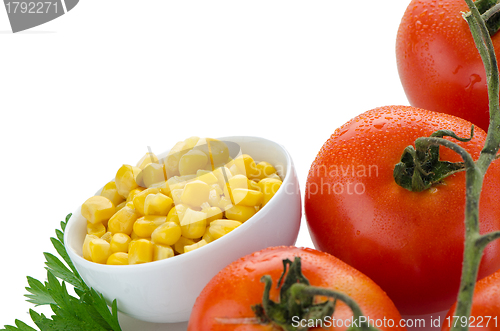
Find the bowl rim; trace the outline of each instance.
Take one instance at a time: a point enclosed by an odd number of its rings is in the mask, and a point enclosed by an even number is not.
[[[78,217],[82,217],[80,210],[82,205],[79,205],[68,221],[64,233],[64,245],[73,263],[91,270],[101,270],[136,271],[142,269],[147,270],[152,268],[156,269],[164,265],[171,265],[182,264],[192,259],[196,259],[199,254],[210,254],[210,251],[217,251],[220,245],[224,245],[227,239],[240,234],[247,228],[254,225],[252,221],[258,213],[257,213],[233,231],[199,249],[189,252],[189,254],[181,254],[162,260],[133,265],[111,265],[96,263],[85,259],[72,248],[68,240]],[[286,185],[293,184],[292,180],[295,174],[295,168],[291,156],[284,146],[274,141],[265,138],[254,136],[229,136],[227,137],[215,138],[223,141],[240,140],[251,142],[253,140],[272,144],[284,154],[286,161],[286,174],[283,179],[282,184],[276,195],[291,194],[286,191]],[[271,199],[261,210],[269,210],[276,204],[278,199]],[[167,154],[169,150],[167,150],[157,155]],[[95,194],[95,196],[102,190],[102,186]],[[292,194],[299,193],[294,191]]]

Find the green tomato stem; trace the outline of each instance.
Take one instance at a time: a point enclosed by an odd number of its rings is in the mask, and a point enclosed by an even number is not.
[[[490,123],[485,145],[477,162],[472,163],[466,161],[466,189],[465,228],[464,256],[461,282],[454,316],[465,316],[468,321],[471,312],[474,290],[483,251],[488,243],[500,237],[499,231],[480,236],[479,217],[479,204],[484,176],[490,164],[496,159],[500,144],[500,118],[499,95],[499,75],[496,57],[492,41],[487,27],[484,18],[472,0],[465,0],[470,10],[464,17],[468,24],[486,71],[489,101]],[[457,325],[451,328],[452,331],[465,331],[469,329],[468,325]],[[486,17],[491,17],[494,10],[498,11],[499,7],[494,5],[490,12],[486,12]]]
[[[295,298],[306,297],[323,296],[335,299],[340,300],[346,304],[351,310],[353,314],[353,321],[358,321],[359,324],[356,326],[351,326],[351,330],[355,330],[357,329],[365,331],[373,331],[378,330],[377,328],[372,326],[368,323],[359,323],[359,321],[365,320],[361,309],[357,303],[352,298],[347,295],[343,293],[325,288],[308,285],[297,283],[291,287],[292,296],[297,297]]]
[[[500,148],[500,103],[499,99],[500,83],[497,59],[486,20],[490,23],[494,20],[500,21],[500,9],[499,0],[478,0],[474,4],[473,0],[465,0],[471,12],[462,14],[468,24],[485,69],[487,80],[489,102],[490,122],[485,144],[476,163],[467,151],[456,143],[442,138],[448,136],[460,141],[467,141],[467,139],[457,137],[453,132],[440,130],[429,137],[418,138],[415,142],[415,148],[408,146],[403,153],[400,163],[395,166],[394,173],[395,180],[399,185],[412,191],[421,191],[426,189],[459,171],[466,171],[465,237],[462,273],[456,307],[454,315],[469,318],[471,313],[474,290],[481,260],[484,249],[491,242],[500,238],[500,231],[480,235],[479,202],[484,179],[487,169],[493,161],[499,158],[498,152]],[[458,153],[464,161],[463,163],[449,163],[439,160],[439,146],[444,146]],[[458,324],[451,328],[451,331],[465,331],[469,329],[467,325]]]
[[[481,15],[489,34],[492,36],[498,32],[500,28],[500,5],[499,0],[475,0],[475,5]]]
[[[307,331],[309,328],[309,321],[313,321],[315,325],[320,320],[327,324],[327,318],[332,317],[335,311],[337,300],[344,302],[353,312],[353,324],[348,330],[353,331],[357,330],[364,331],[378,331],[378,329],[370,325],[368,318],[365,318],[359,306],[354,300],[344,293],[321,287],[311,286],[301,270],[301,257],[295,257],[293,262],[288,259],[283,260],[283,272],[278,282],[278,287],[280,290],[280,300],[277,302],[272,301],[269,294],[272,287],[272,278],[268,275],[264,275],[261,279],[265,286],[261,304],[257,304],[251,307],[256,316],[256,320],[261,324],[271,324],[280,328],[285,331]],[[333,299],[322,302],[315,302],[315,296],[324,296]]]
[[[471,312],[474,290],[483,251],[485,246],[480,247],[477,243],[480,237],[479,230],[479,202],[483,181],[484,174],[475,166],[467,169],[466,174],[466,180],[467,186],[465,216],[465,232],[464,255],[462,270],[462,274],[456,308],[454,316],[466,316],[469,321]],[[469,329],[467,324],[465,327],[460,324],[455,326],[451,330],[460,330],[464,331]]]
[[[500,238],[500,231],[494,231],[481,236],[477,239],[476,244],[479,247],[485,247],[491,242],[495,240]]]
[[[494,6],[497,2],[497,0],[476,0],[475,3],[476,7],[480,13],[481,14],[485,13],[487,10]]]
[[[418,138],[415,142],[415,148],[411,146],[406,147],[400,161],[395,167],[393,172],[393,176],[397,184],[408,190],[415,192],[420,192],[428,189],[433,186],[441,183],[446,178],[458,172],[466,170],[466,166],[474,166],[474,162],[472,158],[465,149],[453,142],[443,139],[443,137],[451,137],[459,141],[466,142],[472,140],[474,129],[472,125],[470,138],[460,138],[454,132],[447,130],[440,130],[435,132],[429,137]],[[442,161],[438,158],[440,154],[439,145],[447,147],[461,155],[465,162],[454,162]]]

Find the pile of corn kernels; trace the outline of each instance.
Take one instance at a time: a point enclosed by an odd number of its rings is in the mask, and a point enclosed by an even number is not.
[[[83,258],[97,263],[113,265],[129,265],[157,261],[195,250],[229,233],[251,217],[267,204],[283,183],[274,166],[264,161],[256,163],[249,155],[239,153],[233,160],[230,156],[228,146],[218,139],[191,137],[177,143],[164,159],[160,160],[152,153],[147,153],[136,166],[124,165],[117,171],[115,179],[104,186],[100,195],[93,196],[83,203],[81,213],[87,221],[87,233],[83,246]]]

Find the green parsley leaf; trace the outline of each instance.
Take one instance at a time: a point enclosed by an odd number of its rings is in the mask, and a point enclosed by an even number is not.
[[[31,318],[40,331],[121,331],[118,319],[117,303],[114,299],[110,310],[102,294],[87,286],[76,270],[67,253],[64,246],[64,231],[71,214],[69,214],[61,224],[62,231],[56,230],[56,238],[50,238],[54,247],[65,263],[64,263],[51,253],[43,253],[46,259],[47,281],[43,283],[31,277],[27,277],[29,287],[25,287],[30,294],[26,294],[27,301],[37,306],[49,304],[54,314],[49,318],[30,309],[29,313]],[[38,331],[19,320],[15,320],[15,326],[6,325],[0,331]],[[66,283],[72,285],[78,297],[71,296],[67,291]]]
[[[57,277],[63,280],[77,288],[84,290],[86,286],[83,283],[81,279],[77,276],[60,261],[57,257],[52,254],[48,253],[44,253],[47,262],[45,264],[47,265],[46,269],[52,274]]]
[[[25,289],[32,294],[27,294],[25,296],[30,299],[26,300],[36,306],[44,305],[49,304],[54,304],[55,302],[51,296],[47,289],[46,284],[43,284],[38,280],[28,276],[27,278],[29,286]]]
[[[21,321],[16,319],[15,321],[16,327],[7,325],[6,324],[5,329],[3,329],[1,330],[14,331],[18,330],[23,331],[36,331],[36,330]]]

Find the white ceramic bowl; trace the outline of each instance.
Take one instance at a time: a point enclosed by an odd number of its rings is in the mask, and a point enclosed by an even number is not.
[[[144,321],[160,323],[169,323],[187,321],[196,298],[205,286],[220,270],[233,261],[243,256],[270,246],[287,245],[294,245],[298,235],[301,217],[301,198],[298,180],[291,157],[281,145],[265,139],[256,137],[227,137],[218,139],[235,142],[240,145],[242,152],[250,155],[257,160],[264,160],[276,166],[283,180],[283,184],[273,198],[254,216],[235,230],[219,239],[197,250],[160,261],[137,265],[121,266],[104,265],[86,261],[82,256],[82,247],[86,231],[86,221],[81,214],[79,206],[68,222],[65,232],[65,246],[72,261],[87,285],[102,293],[108,302],[117,299],[118,309],[125,314]],[[158,157],[165,157],[165,153]]]

